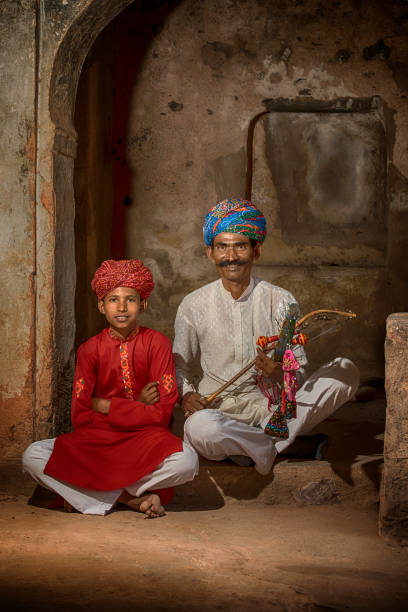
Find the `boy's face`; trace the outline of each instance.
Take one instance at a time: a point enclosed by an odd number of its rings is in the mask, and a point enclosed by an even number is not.
[[[147,304],[147,300],[140,300],[140,296],[135,289],[124,287],[118,287],[109,292],[103,299],[98,301],[98,308],[101,313],[104,314],[111,328],[121,337],[126,338],[137,326],[137,320],[140,312],[145,311]]]

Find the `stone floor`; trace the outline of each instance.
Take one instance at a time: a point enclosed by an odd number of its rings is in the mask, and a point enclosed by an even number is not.
[[[408,549],[389,545],[378,536],[378,487],[381,474],[385,403],[380,393],[371,402],[350,402],[319,428],[330,433],[333,441],[325,462],[286,460],[276,463],[272,476],[260,477],[253,469],[202,461],[200,478],[180,488],[165,517],[151,521],[127,510],[118,510],[105,517],[84,516],[27,505],[34,486],[21,476],[18,463],[14,460],[2,466],[0,481],[0,596],[3,610],[52,611],[85,610],[218,611],[359,611],[381,612],[408,610]],[[301,504],[297,492],[322,481],[331,483],[331,495],[321,505]]]
[[[331,444],[324,461],[305,460],[300,458],[281,459],[276,462],[273,471],[267,476],[261,476],[252,468],[242,468],[226,462],[213,462],[201,460],[200,474],[193,482],[178,488],[176,492],[176,500],[193,507],[200,505],[203,498],[213,508],[221,507],[225,504],[238,503],[295,504],[298,492],[313,482],[330,481],[336,493],[337,501],[359,507],[371,507],[378,502],[378,494],[383,462],[383,446],[385,415],[385,396],[378,392],[374,400],[367,402],[349,402],[314,431],[329,434],[331,438]]]

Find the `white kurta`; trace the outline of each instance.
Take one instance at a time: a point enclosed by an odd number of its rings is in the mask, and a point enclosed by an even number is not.
[[[175,359],[177,380],[180,394],[197,390],[202,396],[208,396],[256,357],[256,341],[260,335],[269,336],[279,334],[289,303],[296,303],[295,298],[288,291],[257,278],[252,277],[249,285],[240,298],[235,300],[223,286],[221,279],[207,285],[186,296],[180,304],[175,323],[175,339],[173,349]],[[267,398],[261,393],[254,379],[256,372],[252,368],[221,395],[222,400],[217,406],[224,414],[237,421],[251,425],[259,425],[269,413]],[[199,352],[203,376],[196,389],[191,378],[191,365]],[[295,346],[294,353],[301,366],[300,375],[301,380],[306,359],[303,347]]]

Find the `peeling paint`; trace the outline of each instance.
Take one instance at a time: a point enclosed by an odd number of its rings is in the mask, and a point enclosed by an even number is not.
[[[41,202],[46,210],[50,215],[54,215],[54,193],[52,184],[44,181],[42,186],[41,195]]]

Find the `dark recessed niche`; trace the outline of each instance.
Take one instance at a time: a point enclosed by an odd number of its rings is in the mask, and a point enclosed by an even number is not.
[[[344,98],[330,102],[270,100],[264,101],[269,111],[264,118],[268,162],[279,202],[282,236],[287,243],[349,247],[360,244],[385,249],[386,235],[384,231],[386,202],[386,143],[381,105],[377,98],[367,99],[355,99]]]

